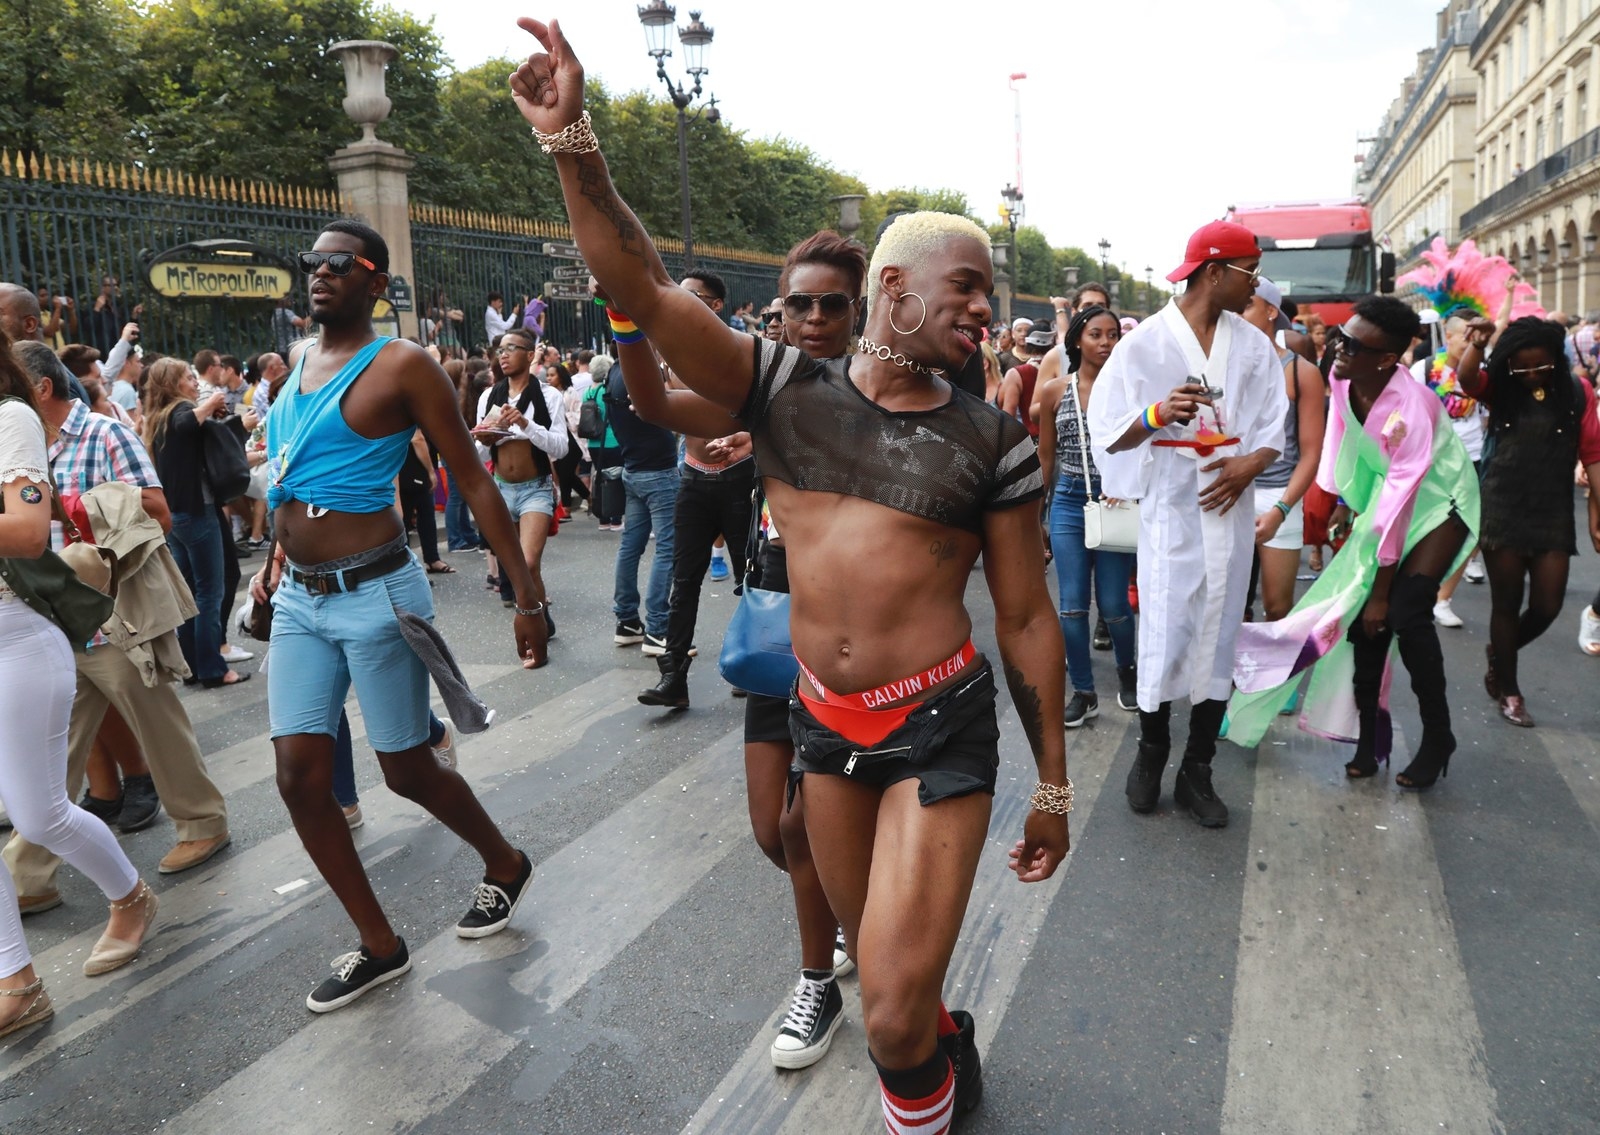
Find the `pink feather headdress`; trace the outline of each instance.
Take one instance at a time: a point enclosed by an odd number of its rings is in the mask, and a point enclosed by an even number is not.
[[[1430,249],[1421,254],[1425,265],[1399,276],[1397,285],[1413,284],[1442,319],[1453,316],[1496,318],[1504,301],[1507,285],[1516,270],[1503,256],[1482,254],[1471,239],[1464,240],[1453,252],[1442,237],[1435,237]],[[1526,282],[1515,283],[1512,319],[1530,315],[1542,317],[1547,313],[1539,304],[1537,291]]]

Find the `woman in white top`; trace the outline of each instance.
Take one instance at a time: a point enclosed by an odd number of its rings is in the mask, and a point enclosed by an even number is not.
[[[76,682],[72,649],[62,630],[23,599],[12,583],[28,594],[13,565],[40,558],[49,546],[51,486],[45,432],[32,383],[12,354],[10,340],[0,331],[0,565],[0,743],[0,798],[19,835],[52,851],[89,877],[112,900],[110,923],[83,966],[89,977],[123,966],[136,955],[156,914],[157,897],[144,883],[104,823],[70,802],[65,791],[69,723]],[[24,938],[15,890],[9,872],[0,871],[0,1036],[47,1020],[54,1012]]]

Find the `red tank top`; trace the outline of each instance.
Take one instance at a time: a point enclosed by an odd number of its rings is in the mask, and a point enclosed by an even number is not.
[[[1038,374],[1037,365],[1030,363],[1019,363],[1017,368],[1021,381],[1021,395],[1019,403],[1019,417],[1031,436],[1037,441],[1040,425],[1032,419],[1030,412]]]

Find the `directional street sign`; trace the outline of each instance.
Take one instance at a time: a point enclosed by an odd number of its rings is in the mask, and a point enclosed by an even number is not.
[[[548,257],[564,259],[576,259],[580,260],[584,257],[577,244],[560,242],[547,242],[542,245],[543,254]]]
[[[576,265],[558,265],[552,271],[551,275],[555,280],[574,281],[586,282],[590,274],[587,264],[578,264]]]
[[[558,283],[553,281],[545,283],[543,293],[546,299],[569,300],[586,300],[590,298],[590,293],[587,285],[580,285],[569,283]]]

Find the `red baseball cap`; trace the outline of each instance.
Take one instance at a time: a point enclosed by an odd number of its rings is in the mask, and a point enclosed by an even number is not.
[[[1170,282],[1179,282],[1188,278],[1195,270],[1208,261],[1260,256],[1260,250],[1254,234],[1244,226],[1231,222],[1219,220],[1209,223],[1198,230],[1189,238],[1183,263],[1165,278]]]

